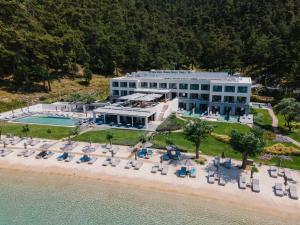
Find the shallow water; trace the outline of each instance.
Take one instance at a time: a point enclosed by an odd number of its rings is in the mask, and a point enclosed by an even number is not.
[[[263,224],[267,225],[284,224],[292,224],[283,222],[278,219],[251,214],[242,209],[226,207],[216,202],[210,202],[197,197],[186,196],[156,191],[143,190],[124,185],[113,183],[105,183],[95,180],[63,176],[28,174],[21,172],[0,170],[0,224],[10,225],[11,224],[25,225],[58,224],[129,224],[133,225],[138,224],[191,224],[208,224],[219,225],[223,224],[240,225],[248,225]]]

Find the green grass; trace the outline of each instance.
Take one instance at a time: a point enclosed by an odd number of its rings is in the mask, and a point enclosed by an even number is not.
[[[277,116],[279,124],[280,131],[286,135],[290,137],[299,142],[300,142],[300,126],[299,122],[298,124],[293,124],[294,126],[291,132],[290,132],[286,126],[284,126],[285,122],[283,115],[279,114],[275,115]]]
[[[226,144],[217,140],[211,136],[210,136],[202,142],[200,148],[203,154],[208,155],[219,155],[224,151],[226,156],[229,157],[233,158],[240,159],[240,154],[235,152],[231,147],[229,144]],[[181,132],[177,132],[179,133],[171,133],[169,134],[169,138],[180,150],[194,153],[195,151],[195,147],[193,143],[186,139],[185,135]],[[165,148],[167,144],[166,143],[165,141],[167,136],[163,134],[159,134],[155,136],[152,142],[154,146],[152,147],[161,148]]]
[[[214,126],[214,128],[213,132],[219,134],[230,135],[230,134],[232,130],[236,130],[240,132],[248,132],[250,129],[251,128],[246,125],[237,123],[233,123],[219,122],[208,121],[208,123]]]
[[[177,117],[173,114],[169,116],[163,123],[158,126],[157,131],[172,131],[182,129],[187,123],[188,122],[182,119],[176,118]]]
[[[26,106],[26,103],[22,101],[15,100],[11,100],[13,101],[7,102],[0,101],[0,110],[1,114],[3,112],[11,111],[15,109],[21,108]]]
[[[56,140],[69,136],[70,132],[75,128],[65,127],[56,126],[36,125],[29,125],[28,124],[29,128],[28,136],[33,137],[39,138],[52,139]],[[1,125],[2,129],[2,134],[12,133],[12,134],[20,136],[25,136],[25,133],[21,131],[24,124],[11,123],[5,122]],[[47,130],[51,130],[51,133],[48,133]]]
[[[97,143],[107,143],[106,136],[108,132],[112,132],[113,136],[112,144],[133,146],[138,143],[141,136],[147,133],[143,131],[128,130],[122,129],[107,129],[109,130],[93,131],[87,132],[80,135],[74,138],[74,140],[79,141],[87,142],[91,141]]]
[[[272,125],[272,119],[270,115],[269,114],[267,109],[253,108],[252,107],[251,112],[254,116],[254,124],[257,126],[261,127],[262,129],[269,130],[273,130]]]

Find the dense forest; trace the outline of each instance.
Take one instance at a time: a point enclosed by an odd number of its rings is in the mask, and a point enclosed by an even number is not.
[[[251,76],[268,85],[274,86],[278,84],[290,88],[299,87],[300,81],[300,0],[140,0],[0,0],[0,79],[8,76],[17,84],[33,84],[44,81],[45,87],[50,85],[50,81],[60,74],[73,74],[78,64],[91,69],[94,73],[105,74],[112,74],[122,71],[146,70],[154,68],[161,69],[173,69],[200,68],[206,70],[218,71],[241,72]]]

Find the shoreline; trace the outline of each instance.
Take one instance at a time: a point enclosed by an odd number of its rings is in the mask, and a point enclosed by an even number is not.
[[[7,162],[1,159],[0,160],[0,172],[7,170],[11,171],[28,172],[40,175],[46,174],[56,176],[65,176],[69,177],[89,180],[90,179],[105,183],[127,185],[144,190],[152,190],[152,191],[173,193],[177,195],[186,196],[198,197],[200,200],[217,202],[217,204],[238,208],[242,208],[250,212],[257,213],[262,215],[279,217],[282,219],[298,219],[299,205],[299,201],[290,200],[277,202],[263,197],[262,193],[254,194],[237,190],[229,194],[223,186],[220,190],[215,190],[214,185],[209,184],[198,188],[180,183],[175,183],[163,182],[157,179],[147,179],[137,176],[127,176],[108,173],[107,172],[103,173],[102,166],[97,164],[97,168],[91,168],[94,166],[75,164],[72,168],[71,164],[63,163],[57,165],[53,165],[46,163],[28,163],[33,160],[40,162],[39,160],[33,159],[15,158],[17,159]],[[120,167],[118,168],[111,168],[114,169],[132,172],[132,170],[126,170]],[[177,177],[174,179],[183,179]],[[259,197],[254,199],[253,196]],[[133,171],[138,173],[141,171]],[[20,163],[22,161],[26,163]]]

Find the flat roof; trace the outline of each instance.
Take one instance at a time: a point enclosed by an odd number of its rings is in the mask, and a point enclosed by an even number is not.
[[[136,101],[140,101],[149,102],[159,98],[162,97],[162,94],[145,94],[139,93],[135,93],[130,95],[124,96],[122,96],[117,99],[121,100]]]
[[[111,79],[114,80],[137,80],[142,78],[149,79],[173,80],[202,80],[217,81],[237,83],[251,83],[251,78],[249,77],[244,77],[240,76],[240,74],[235,75],[231,75],[227,72],[197,72],[189,70],[151,70],[149,71],[141,71],[130,73],[131,74],[128,73],[124,76],[116,78]]]
[[[93,111],[96,113],[107,114],[118,115],[127,116],[144,117],[148,117],[154,114],[155,113],[155,109],[154,111],[153,108],[148,109],[144,108],[134,108],[130,107],[114,106],[106,106],[104,107],[98,108]]]

